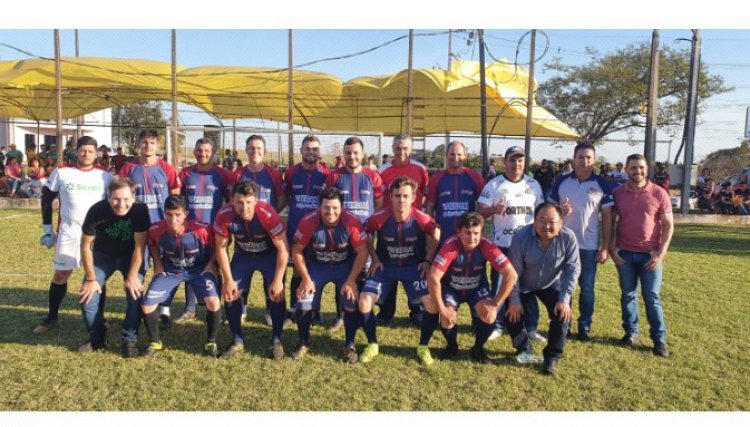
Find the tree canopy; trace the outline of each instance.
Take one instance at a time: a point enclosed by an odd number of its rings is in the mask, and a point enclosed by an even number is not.
[[[159,101],[140,101],[135,103],[119,107],[113,109],[112,122],[113,120],[112,134],[113,140],[117,140],[119,127],[120,143],[125,143],[130,153],[134,155],[136,151],[135,140],[141,129],[146,128],[156,129],[163,133],[167,126],[167,122],[162,112]]]
[[[555,76],[540,84],[537,91],[537,101],[580,134],[587,140],[596,141],[611,133],[645,127],[651,52],[651,44],[645,42],[639,45],[631,45],[607,55],[602,56],[592,49],[588,51],[592,61],[584,65],[564,65],[559,57],[545,68],[556,72]],[[663,45],[659,51],[658,126],[675,126],[681,124],[685,116],[689,83],[690,50],[678,50]],[[698,99],[698,113],[702,102],[711,96],[733,90],[725,86],[722,76],[709,74],[702,65],[700,71]]]

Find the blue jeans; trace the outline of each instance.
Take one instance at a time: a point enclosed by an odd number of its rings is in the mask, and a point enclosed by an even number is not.
[[[662,283],[663,263],[652,271],[645,270],[644,266],[651,258],[649,252],[634,252],[620,249],[619,256],[626,262],[618,268],[620,287],[622,292],[621,301],[623,328],[625,332],[634,336],[638,334],[639,329],[638,325],[639,319],[637,296],[637,283],[640,278],[641,289],[646,311],[647,318],[650,326],[650,337],[655,342],[666,343],[666,327],[660,297]]]
[[[589,331],[591,327],[595,303],[595,280],[597,269],[596,257],[598,250],[588,250],[580,249],[579,253],[581,264],[581,273],[579,277],[578,282],[581,291],[579,297],[579,311],[580,315],[577,320],[579,331]]]
[[[129,271],[132,258],[131,254],[120,256],[109,255],[95,250],[93,254],[95,276],[102,289],[101,294],[94,293],[87,304],[81,304],[83,319],[92,344],[103,344],[106,337],[106,331],[104,325],[104,314],[106,298],[106,282],[116,271],[120,271],[124,279]],[[137,342],[138,330],[142,317],[139,300],[132,299],[128,292],[125,292],[127,304],[125,318],[122,325],[122,341]],[[138,273],[139,280],[143,281],[145,271],[141,268]]]

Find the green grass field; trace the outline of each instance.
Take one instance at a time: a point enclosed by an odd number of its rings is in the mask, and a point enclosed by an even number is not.
[[[463,350],[458,361],[436,363],[428,369],[420,366],[413,352],[420,332],[408,323],[403,295],[399,298],[399,319],[392,327],[378,328],[382,354],[370,364],[344,365],[339,361],[344,331],[333,334],[323,327],[313,328],[313,353],[302,361],[268,359],[270,328],[262,323],[261,292],[257,282],[253,284],[251,322],[245,325],[247,353],[228,361],[208,359],[200,355],[206,331],[202,322],[176,326],[162,335],[168,349],[155,360],[122,359],[119,354],[119,327],[123,318],[124,298],[119,275],[109,283],[107,316],[112,324],[107,352],[79,355],[75,348],[87,340],[76,297],[82,272],[75,272],[61,311],[61,327],[42,337],[34,336],[30,330],[46,314],[48,284],[50,280],[52,252],[38,245],[40,215],[36,211],[0,210],[0,239],[4,243],[0,284],[0,411],[17,410],[238,411],[452,410],[475,411],[608,411],[631,410],[654,411],[750,411],[750,345],[747,322],[750,318],[748,267],[750,260],[750,229],[738,227],[678,226],[666,264],[662,296],[669,333],[670,359],[653,357],[643,310],[639,345],[629,350],[615,344],[622,335],[616,272],[611,261],[600,268],[597,279],[597,298],[592,343],[568,341],[557,378],[542,377],[537,367],[516,366],[509,357],[514,353],[507,335],[486,345],[494,364],[482,367],[469,359],[468,350],[474,340],[469,332],[467,308],[462,308],[460,343]],[[285,330],[284,345],[289,355],[298,338],[294,324]],[[431,342],[434,356],[445,343],[438,331]],[[221,348],[229,342],[229,330],[223,326],[219,338]],[[324,296],[326,318],[331,319],[332,296]],[[183,308],[182,290],[172,312],[179,314]],[[142,326],[140,346],[146,346],[146,332]],[[364,333],[358,332],[359,348],[365,343]],[[542,333],[547,330],[543,314]]]

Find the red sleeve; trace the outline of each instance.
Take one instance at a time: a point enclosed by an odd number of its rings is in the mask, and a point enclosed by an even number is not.
[[[319,212],[315,211],[306,215],[302,218],[294,235],[294,242],[303,246],[307,246],[310,241],[315,228],[317,224],[316,218]]]
[[[429,183],[427,187],[428,191],[426,195],[426,200],[433,204],[437,204],[437,195],[438,197],[437,190],[438,184],[445,172],[443,171],[439,171],[429,179]]]
[[[456,258],[458,254],[458,241],[456,237],[450,237],[443,245],[435,257],[432,265],[440,271],[445,273]]]
[[[148,233],[148,237],[150,243],[158,244],[161,236],[166,230],[166,222],[163,220],[154,224],[149,228]]]
[[[344,212],[346,213],[342,213],[342,220],[347,230],[351,237],[350,242],[353,248],[357,248],[364,244],[366,244],[368,240],[368,237],[358,218],[349,212]]]
[[[220,236],[225,238],[229,237],[229,231],[228,226],[231,222],[233,216],[234,210],[234,206],[225,206],[219,210],[213,224],[213,231]]]
[[[123,167],[121,167],[119,172],[118,175],[122,177],[128,177],[133,168],[133,164],[131,161],[130,163],[126,163]]]
[[[427,192],[429,188],[429,176],[426,167],[422,166],[421,168],[420,166],[422,179],[421,180],[422,193],[426,195]]]
[[[338,173],[335,171],[327,175],[324,185],[325,188],[329,188],[336,187],[337,182],[338,178]]]
[[[267,165],[266,165],[272,182],[274,194],[278,197],[284,194],[283,186],[282,181],[282,176],[278,170]]]
[[[429,235],[433,235],[437,225],[434,219],[420,210],[412,207],[412,214],[420,227],[425,234]]]
[[[188,229],[201,239],[200,240],[203,245],[208,248],[214,248],[214,243],[213,234],[210,227],[201,223],[196,222],[191,220],[188,224]]]
[[[174,167],[168,163],[160,159],[160,167],[164,170],[167,177],[168,182],[168,186],[170,190],[176,189],[180,189],[181,185],[181,182]]]
[[[297,167],[297,165],[293,165],[285,170],[285,172],[283,176],[283,190],[285,194],[290,195],[291,193],[291,187],[290,183],[291,183],[292,176]]]
[[[389,215],[389,213],[393,211],[388,208],[385,208],[378,211],[371,216],[366,219],[364,226],[365,232],[372,234],[381,229]]]
[[[285,229],[284,224],[275,209],[266,203],[257,202],[256,207],[256,213],[259,217],[261,224],[271,237],[272,239],[276,239],[279,237],[284,235]]]
[[[497,271],[501,271],[509,262],[507,258],[500,250],[495,244],[483,237],[480,242],[480,249],[483,255],[490,263],[492,267]]]
[[[372,170],[368,168],[364,170],[370,170],[370,175],[373,183],[373,187],[374,199],[382,198],[385,190],[382,177],[377,172]]]

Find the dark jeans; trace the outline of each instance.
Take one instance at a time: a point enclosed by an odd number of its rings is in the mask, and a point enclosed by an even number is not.
[[[104,316],[106,297],[106,282],[116,271],[120,271],[124,279],[127,275],[131,265],[131,255],[121,256],[110,255],[97,251],[93,251],[95,276],[102,289],[101,294],[94,293],[87,304],[81,304],[83,319],[92,344],[102,344],[107,336],[104,324]],[[122,325],[122,340],[127,341],[137,342],[138,330],[142,317],[140,305],[140,300],[133,300],[127,291],[125,293],[127,304],[125,318]],[[138,274],[139,280],[143,281],[145,272],[141,269]]]
[[[538,298],[546,307],[550,320],[548,342],[543,350],[544,360],[559,360],[562,356],[566,337],[570,327],[570,322],[562,323],[554,313],[554,308],[559,299],[559,290],[549,287],[544,289],[520,294],[521,302],[524,307],[528,304],[529,300],[534,300]],[[509,322],[506,318],[506,327],[512,339],[514,348],[519,352],[526,351],[531,351],[532,347],[527,335],[527,331],[523,321]]]

